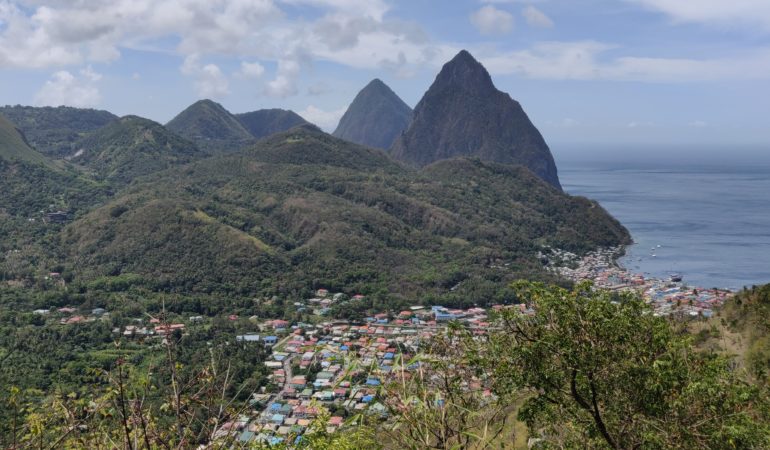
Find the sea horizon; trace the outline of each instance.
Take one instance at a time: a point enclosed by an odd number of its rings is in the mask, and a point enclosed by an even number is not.
[[[766,283],[770,278],[770,204],[765,193],[770,192],[770,155],[756,151],[724,152],[709,152],[697,159],[697,147],[687,151],[671,151],[667,159],[654,156],[665,152],[665,147],[650,146],[650,152],[623,152],[620,146],[616,152],[604,150],[578,156],[577,152],[557,152],[561,181],[565,191],[573,195],[581,195],[596,200],[630,231],[635,244],[626,247],[626,255],[618,262],[630,272],[643,274],[648,277],[666,278],[673,274],[681,274],[688,285],[704,288],[716,287],[737,290],[744,287]]]

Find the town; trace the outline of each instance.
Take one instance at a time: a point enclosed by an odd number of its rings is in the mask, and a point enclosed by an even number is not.
[[[683,283],[681,277],[675,274],[668,279],[647,278],[641,274],[633,274],[615,262],[623,250],[617,246],[592,252],[581,258],[571,253],[552,249],[552,256],[548,259],[555,262],[548,267],[554,272],[574,282],[589,280],[593,282],[595,287],[615,291],[630,291],[641,295],[653,309],[655,314],[664,316],[673,315],[679,317],[712,317],[716,309],[723,305],[725,301],[734,296],[731,291],[720,289],[690,287]],[[547,257],[541,254],[541,259]]]
[[[379,387],[389,383],[410,357],[418,353],[421,344],[443,330],[449,322],[457,321],[476,335],[483,336],[490,329],[489,310],[483,308],[451,309],[440,306],[415,305],[398,312],[380,312],[365,318],[359,323],[329,317],[333,307],[364,300],[363,294],[349,296],[318,288],[314,297],[293,303],[295,310],[312,313],[315,323],[293,323],[280,319],[263,320],[256,316],[247,318],[253,330],[232,337],[234,345],[268,348],[269,356],[264,363],[269,372],[267,384],[252,394],[248,407],[238,419],[222,424],[217,439],[233,438],[242,444],[258,442],[274,445],[301,437],[315,421],[323,420],[327,432],[332,433],[346,426],[350,418],[359,414],[387,420],[388,410],[384,404]],[[615,263],[620,248],[608,248],[589,254],[582,258],[567,252],[551,251],[549,269],[574,282],[589,280],[598,288],[639,293],[652,307],[656,315],[673,315],[686,318],[708,317],[732,295],[729,291],[689,288],[679,281],[653,279],[630,273]],[[160,339],[164,343],[172,333],[184,333],[187,326],[195,326],[207,320],[204,316],[190,316],[185,319],[177,318],[171,322],[157,318],[134,319],[135,323],[113,329],[114,334],[125,339]],[[32,312],[41,316],[55,315],[63,326],[109,318],[109,312],[102,308],[95,308],[88,314],[69,307],[52,310],[40,309]],[[523,314],[533,313],[525,304],[493,305],[489,309],[516,308]],[[227,320],[240,320],[237,315],[229,315]]]

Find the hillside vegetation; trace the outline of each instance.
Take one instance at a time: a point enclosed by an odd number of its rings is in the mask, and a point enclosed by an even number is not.
[[[239,120],[221,105],[210,100],[199,100],[181,112],[164,126],[177,134],[196,143],[202,149],[213,154],[236,151],[253,142],[255,139]]]
[[[381,152],[339,140],[307,125],[273,136],[242,153],[209,159],[153,176],[110,203],[67,227],[62,238],[74,271],[86,279],[125,272],[140,274],[163,289],[237,294],[288,293],[318,285],[340,290],[387,293],[412,299],[425,295],[454,295],[458,302],[489,302],[503,294],[505,281],[524,276],[539,278],[547,276],[534,255],[542,245],[553,245],[579,252],[629,241],[628,232],[593,201],[568,196],[545,184],[526,169],[459,159],[442,162],[420,171],[404,168]]]
[[[112,184],[118,186],[127,184],[139,177],[175,166],[182,165],[206,156],[195,144],[174,134],[156,122],[134,116],[126,116],[90,134],[75,144],[76,153],[71,162],[82,165],[93,171],[98,178],[106,180]]]
[[[268,136],[272,134],[285,131],[295,126],[309,123],[293,111],[274,108],[276,109],[265,109],[244,113],[234,115],[244,127],[252,136],[258,139]]]
[[[6,117],[23,131],[30,145],[40,152],[54,159],[65,158],[72,153],[73,144],[88,133],[104,126],[119,118],[108,111],[61,106],[57,107],[37,107],[16,105],[0,107],[0,113]]]

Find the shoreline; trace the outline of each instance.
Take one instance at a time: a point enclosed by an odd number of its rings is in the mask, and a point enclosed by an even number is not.
[[[540,256],[548,259],[547,266],[549,270],[574,282],[592,281],[595,287],[614,291],[633,292],[639,294],[653,309],[655,315],[685,317],[712,317],[715,310],[722,306],[724,302],[734,295],[733,291],[725,289],[705,288],[690,286],[684,281],[647,277],[643,274],[633,273],[619,263],[619,259],[626,254],[626,246],[600,248],[587,254],[582,258],[572,253],[550,248],[550,254]]]

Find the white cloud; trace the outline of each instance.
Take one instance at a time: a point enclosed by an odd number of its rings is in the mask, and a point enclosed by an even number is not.
[[[486,5],[470,15],[470,22],[478,29],[480,33],[487,35],[505,34],[511,31],[514,25],[514,19],[513,15],[503,10],[501,10],[491,5]]]
[[[708,125],[705,121],[697,120],[689,123],[688,126],[696,128],[704,128],[708,126]]]
[[[245,78],[259,78],[264,74],[265,70],[264,66],[257,62],[252,63],[243,61],[241,64],[240,70],[235,75]]]
[[[340,119],[345,112],[347,108],[341,108],[336,110],[326,111],[316,107],[313,105],[309,105],[303,110],[297,113],[306,120],[318,126],[328,132],[332,132],[336,127]]]
[[[682,82],[728,80],[765,79],[770,78],[770,48],[748,51],[729,58],[700,59],[639,57],[632,56],[610,57],[605,56],[608,50],[617,49],[617,46],[594,41],[578,41],[576,42],[547,42],[539,43],[528,49],[496,54],[490,57],[479,57],[483,64],[494,74],[513,74],[535,79],[606,80],[654,82]]]
[[[323,82],[319,82],[308,87],[307,90],[307,94],[311,96],[318,96],[327,94],[333,91],[332,88]]]
[[[373,18],[381,22],[384,15],[390,8],[387,3],[381,0],[282,0],[283,3],[299,5],[309,5],[324,8],[329,8],[336,11],[342,11],[350,14]]]
[[[229,94],[229,83],[227,78],[218,66],[214,64],[201,65],[200,58],[198,54],[193,54],[185,58],[185,59],[180,69],[183,74],[194,78],[194,85],[197,95],[201,98],[220,98]]]
[[[685,22],[693,22],[711,24],[721,26],[742,26],[747,25],[758,26],[770,32],[770,1],[764,0],[700,0],[696,1],[688,0],[626,0],[643,5],[650,9],[658,11],[668,15],[676,21]]]
[[[74,75],[68,71],[61,71],[55,72],[52,76],[42,87],[35,96],[34,103],[39,106],[59,106],[64,105],[78,107],[90,107],[97,106],[101,101],[101,96],[98,87],[94,84],[101,79],[101,75],[96,73],[89,67],[80,71],[80,77]]]
[[[264,91],[265,95],[272,97],[284,98],[295,95],[299,92],[296,85],[297,79],[300,72],[300,64],[296,60],[288,59],[279,60],[275,78],[267,84]]]
[[[656,125],[652,122],[636,121],[631,121],[625,126],[628,128],[646,128],[653,127]]]
[[[269,0],[131,0],[27,1],[23,9],[10,0],[0,0],[0,67],[37,68],[78,64],[85,60],[99,62],[114,60],[120,56],[119,47],[138,47],[165,37],[175,38],[179,43],[176,49],[184,55],[217,53],[226,54],[248,53],[257,40],[269,52],[269,33],[261,32],[282,15],[281,11]]]
[[[538,27],[549,28],[554,26],[554,22],[544,13],[535,7],[530,5],[526,7],[522,10],[522,14],[527,22],[531,26]]]
[[[26,0],[0,0],[0,68],[56,68],[119,59],[124,48],[180,54],[183,58],[194,54],[200,57],[236,57],[243,61],[278,62],[288,59],[296,60],[304,71],[318,60],[331,61],[348,67],[389,70],[400,76],[409,76],[425,65],[436,67],[457,51],[447,45],[435,45],[419,24],[388,17],[390,0]],[[269,82],[266,92],[281,97],[295,93],[298,74],[282,72]],[[289,19],[281,9],[291,6],[306,11],[311,7],[315,10],[305,18]],[[220,86],[214,92],[224,92],[224,79],[216,74],[216,65],[205,70],[210,78],[217,78]],[[257,75],[256,67],[239,73]],[[201,84],[201,90],[210,91],[211,79],[208,85]]]

